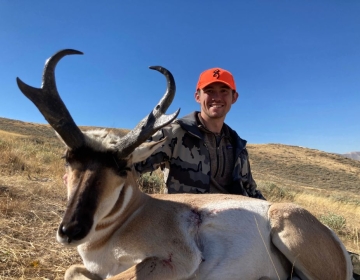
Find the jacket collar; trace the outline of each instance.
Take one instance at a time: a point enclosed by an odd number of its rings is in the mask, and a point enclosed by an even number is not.
[[[199,112],[195,111],[181,118],[176,120],[176,121],[184,130],[197,137],[201,139],[203,139],[203,135],[198,126],[197,122],[196,117]],[[233,140],[236,141],[236,150],[240,150],[239,151],[243,150],[246,146],[247,141],[239,137],[239,135],[227,125],[224,122],[225,129],[227,129]]]

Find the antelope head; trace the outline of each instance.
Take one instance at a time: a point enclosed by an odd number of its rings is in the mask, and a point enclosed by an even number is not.
[[[46,61],[43,73],[41,88],[34,88],[17,79],[18,86],[25,96],[30,99],[53,128],[66,146],[65,158],[66,162],[67,178],[66,182],[68,201],[65,213],[57,232],[57,240],[61,243],[75,246],[85,242],[91,238],[93,232],[98,231],[119,219],[120,214],[128,207],[139,202],[133,194],[137,189],[130,171],[133,164],[146,159],[155,149],[162,145],[162,141],[152,144],[144,143],[151,135],[174,120],[179,113],[179,109],[171,115],[164,115],[175,95],[175,82],[171,73],[165,68],[158,66],[153,66],[149,69],[160,71],[167,79],[167,90],[157,106],[132,130],[122,138],[106,130],[81,131],[74,121],[58,93],[55,80],[55,68],[60,59],[67,55],[83,53],[69,48],[58,52]]]

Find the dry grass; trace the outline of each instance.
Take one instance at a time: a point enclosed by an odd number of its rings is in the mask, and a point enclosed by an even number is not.
[[[65,268],[72,264],[80,261],[80,260],[75,250],[65,249],[56,243],[54,238],[57,226],[65,204],[63,190],[57,190],[56,184],[51,184],[40,182],[30,184],[27,182],[16,182],[16,185],[11,185],[7,187],[3,186],[0,199],[1,203],[0,212],[0,224],[1,228],[0,239],[0,279],[63,279]]]
[[[66,268],[72,264],[81,262],[75,248],[66,249],[57,243],[55,237],[57,227],[66,205],[66,192],[61,179],[64,171],[62,159],[63,147],[48,126],[13,121],[0,118],[0,279],[62,279]],[[292,201],[303,206],[325,222],[335,218],[335,225],[339,225],[338,233],[349,249],[359,253],[360,206],[359,185],[360,163],[350,160],[312,150],[278,145],[251,145],[249,149],[254,176],[266,197],[273,201]],[[152,176],[147,175],[140,180],[146,192],[158,192],[163,185],[159,178],[160,174],[157,170]],[[328,173],[332,173],[333,183],[323,179]],[[330,213],[341,217],[325,216]]]
[[[0,149],[1,158],[0,165],[0,264],[0,279],[63,279],[64,269],[71,264],[80,260],[75,250],[65,249],[55,242],[55,233],[66,203],[65,199],[66,193],[61,180],[62,174],[64,170],[63,163],[60,159],[63,148],[56,139],[52,141],[48,139],[25,137],[1,132]]]

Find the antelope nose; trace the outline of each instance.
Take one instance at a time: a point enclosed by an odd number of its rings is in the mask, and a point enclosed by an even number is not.
[[[60,236],[65,237],[67,237],[68,241],[68,243],[71,243],[72,240],[78,240],[82,238],[82,232],[83,232],[82,228],[78,223],[74,222],[73,223],[65,224],[60,225],[59,230],[59,232]]]

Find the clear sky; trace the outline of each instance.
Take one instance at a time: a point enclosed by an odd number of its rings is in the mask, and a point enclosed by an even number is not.
[[[166,85],[164,76],[147,68],[152,65],[163,65],[173,73],[177,86],[177,92],[168,114],[181,107],[180,117],[200,108],[194,99],[194,92],[199,74],[205,69],[215,67],[225,68],[233,73],[240,96],[225,121],[250,143],[278,143],[302,146],[329,152],[342,153],[360,150],[360,0],[294,0],[290,1],[270,0],[230,0],[226,1],[212,0],[176,0],[58,1],[25,1],[0,1],[0,117],[38,123],[47,123],[35,107],[18,89],[15,80],[17,76],[30,85],[37,87],[41,85],[42,70],[46,59],[59,50],[69,48],[80,50],[84,55],[67,56],[59,62],[56,72],[58,90],[77,124],[82,125],[127,128],[131,129],[155,106],[164,93]]]

